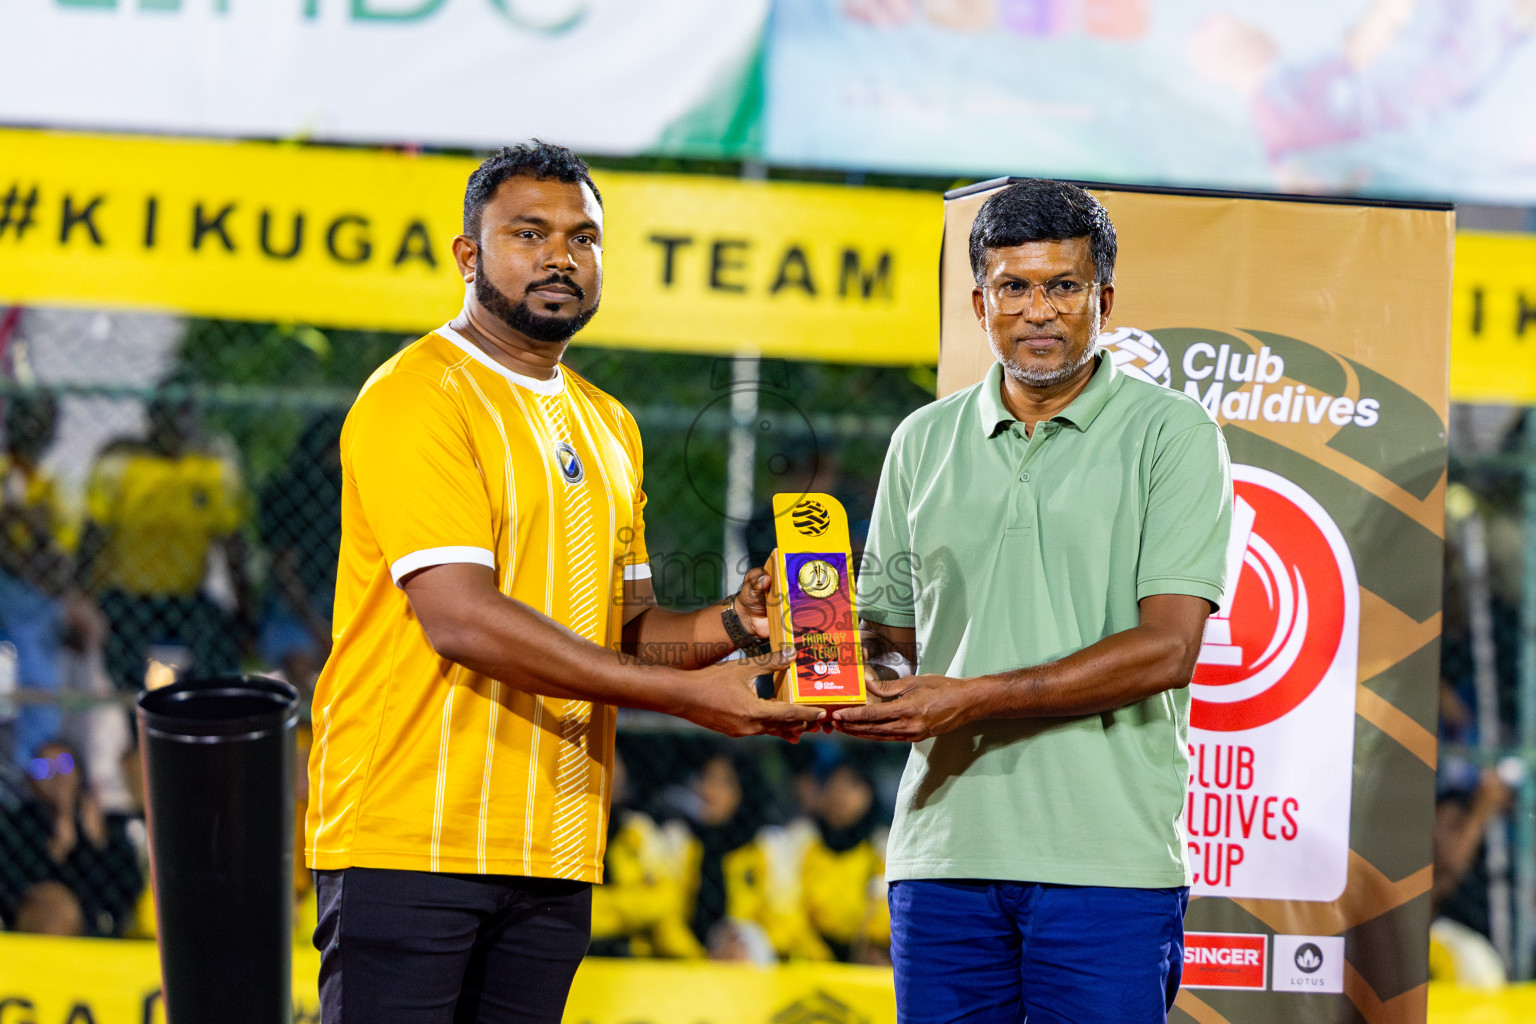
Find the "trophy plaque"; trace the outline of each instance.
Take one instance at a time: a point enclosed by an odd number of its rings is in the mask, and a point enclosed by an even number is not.
[[[782,701],[831,707],[866,703],[866,697],[851,565],[850,539],[846,512],[836,498],[822,493],[778,494],[773,499],[777,541],[769,600],[770,638],[776,650],[793,643],[795,660],[779,674],[775,695]]]

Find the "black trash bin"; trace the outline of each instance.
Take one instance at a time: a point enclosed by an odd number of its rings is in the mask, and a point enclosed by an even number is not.
[[[137,712],[145,768],[147,812],[163,987],[168,1024],[286,1024],[291,1020],[295,738],[300,698],[293,686],[269,678],[249,676],[187,680],[140,695]]]

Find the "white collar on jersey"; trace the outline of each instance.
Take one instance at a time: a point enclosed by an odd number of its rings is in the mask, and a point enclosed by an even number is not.
[[[477,361],[493,370],[515,384],[541,395],[550,396],[562,394],[565,388],[566,378],[562,367],[557,365],[554,377],[543,380],[516,373],[499,364],[481,349],[452,328],[449,324],[445,324],[434,332],[447,339]]]

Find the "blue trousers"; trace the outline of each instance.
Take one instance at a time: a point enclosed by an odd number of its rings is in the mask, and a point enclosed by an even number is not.
[[[959,880],[893,881],[889,893],[898,1021],[908,1024],[1164,1024],[1179,986],[1183,960],[1183,918],[1188,899],[1188,889],[1138,889]]]

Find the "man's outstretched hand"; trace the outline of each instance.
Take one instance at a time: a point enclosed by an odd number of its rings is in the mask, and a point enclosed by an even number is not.
[[[766,567],[749,569],[735,597],[735,609],[744,626],[751,632],[760,637],[770,637],[768,600],[771,578]],[[767,565],[771,565],[775,555],[770,554]]]
[[[815,727],[826,714],[822,709],[776,700],[765,700],[757,695],[755,677],[784,669],[794,655],[787,649],[757,658],[743,658],[687,673],[694,679],[685,694],[685,705],[674,713],[696,724],[733,737],[768,734],[794,742],[808,729]]]
[[[871,695],[880,698],[880,702],[833,710],[830,725],[851,736],[882,740],[914,742],[946,733],[981,717],[979,680],[957,679],[935,675],[919,675],[893,680],[883,680],[866,676],[866,685]]]

